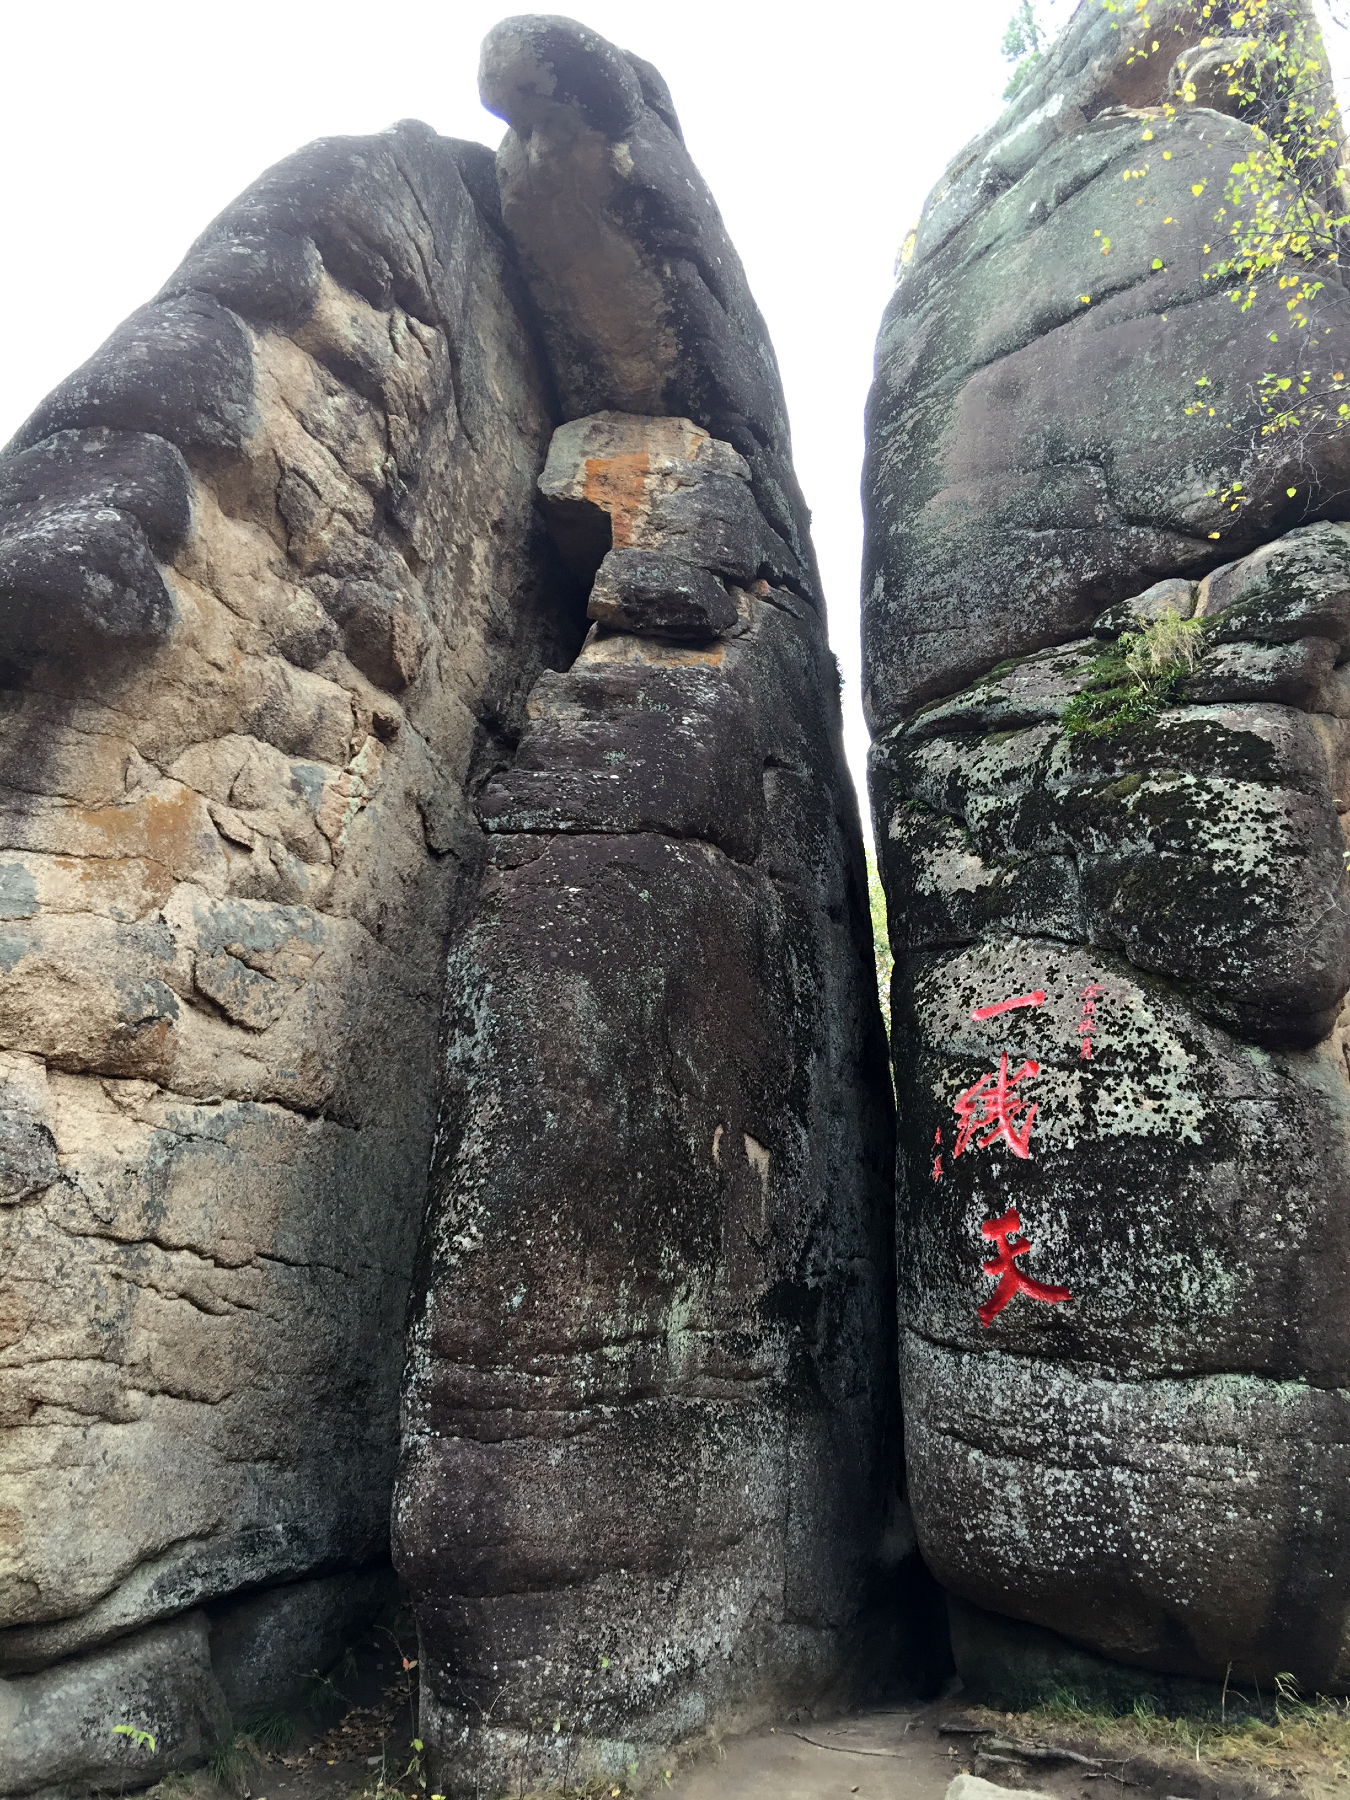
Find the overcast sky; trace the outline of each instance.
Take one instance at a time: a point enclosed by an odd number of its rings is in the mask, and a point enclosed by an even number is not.
[[[443,133],[497,144],[504,127],[479,107],[475,80],[479,40],[508,7],[475,0],[405,0],[398,6],[281,0],[120,0],[8,9],[5,25],[6,93],[0,113],[8,275],[0,289],[0,444],[48,391],[160,285],[203,225],[266,167],[316,136],[377,131],[403,117],[423,118]],[[1014,0],[963,0],[958,8],[917,0],[799,5],[753,0],[587,0],[575,16],[658,65],[669,81],[690,148],[719,202],[773,336],[785,380],[800,478],[813,511],[836,651],[845,671],[850,760],[861,782],[865,741],[858,703],[859,478],[862,416],[878,319],[890,290],[895,251],[946,161],[996,114],[1008,69],[998,49]]]

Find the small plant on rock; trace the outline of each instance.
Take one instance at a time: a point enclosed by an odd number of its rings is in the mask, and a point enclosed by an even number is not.
[[[1184,618],[1174,610],[1168,610],[1135,633],[1123,633],[1118,643],[1127,667],[1138,682],[1146,688],[1161,683],[1171,683],[1179,675],[1183,678],[1192,671],[1201,645],[1202,619]]]
[[[1203,620],[1186,618],[1170,610],[1135,632],[1123,632],[1116,644],[1093,661],[1086,685],[1067,706],[1062,722],[1066,732],[1100,738],[1112,737],[1133,726],[1150,723],[1166,707],[1180,700],[1202,644]]]

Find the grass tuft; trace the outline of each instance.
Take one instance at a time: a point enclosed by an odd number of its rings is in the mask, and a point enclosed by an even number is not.
[[[1093,660],[1085,687],[1069,704],[1062,719],[1066,732],[1100,738],[1116,736],[1131,727],[1150,723],[1163,708],[1182,699],[1202,643],[1203,620],[1182,618],[1178,612],[1168,611],[1136,632],[1124,632],[1116,644]]]
[[[229,1791],[242,1794],[265,1757],[285,1750],[296,1736],[297,1722],[289,1712],[276,1708],[261,1708],[242,1715],[231,1732],[215,1743],[207,1762],[209,1773],[217,1785]]]
[[[1283,1778],[1310,1795],[1350,1781],[1350,1700],[1319,1696],[1310,1701],[1301,1698],[1291,1676],[1279,1676],[1274,1698],[1253,1710],[1253,1701],[1228,1688],[1223,1704],[1207,1716],[1171,1716],[1145,1695],[1124,1715],[1100,1711],[1068,1691],[1058,1692],[1050,1702],[1015,1715],[975,1712],[991,1720],[991,1728],[1052,1742],[1089,1739],[1103,1751],[1127,1757],[1147,1752],[1176,1754],[1227,1773]]]

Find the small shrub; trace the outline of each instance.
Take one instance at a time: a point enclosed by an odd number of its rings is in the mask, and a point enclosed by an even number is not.
[[[1174,610],[1168,610],[1137,633],[1123,633],[1119,643],[1127,666],[1138,681],[1147,686],[1150,682],[1170,678],[1177,672],[1188,674],[1192,671],[1199,651],[1203,623],[1202,619],[1184,618]]]
[[[220,1787],[241,1794],[266,1756],[286,1749],[296,1735],[296,1722],[291,1714],[281,1709],[256,1709],[241,1716],[232,1732],[218,1741],[211,1751],[207,1765],[212,1778]]]
[[[1130,727],[1149,723],[1166,707],[1182,699],[1202,643],[1203,621],[1168,611],[1136,632],[1124,632],[1116,644],[1093,661],[1087,683],[1066,709],[1062,722],[1066,732],[1100,738],[1114,737]]]

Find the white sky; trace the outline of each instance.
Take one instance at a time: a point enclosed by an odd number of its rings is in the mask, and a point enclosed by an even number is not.
[[[317,136],[376,131],[403,117],[421,117],[442,133],[497,144],[504,127],[479,107],[475,83],[479,41],[512,0],[408,0],[390,7],[339,0],[128,0],[5,9],[5,96],[0,112],[0,166],[10,169],[4,206],[10,274],[0,286],[0,444],[42,398],[165,280],[201,227],[266,167]],[[996,114],[1008,72],[998,46],[1015,0],[964,0],[950,10],[929,0],[842,0],[806,7],[793,0],[578,0],[575,17],[658,65],[669,82],[690,148],[717,198],[771,332],[783,370],[800,478],[813,511],[835,648],[844,670],[849,757],[861,790],[866,742],[858,701],[859,470],[872,349],[897,247],[946,161]]]

